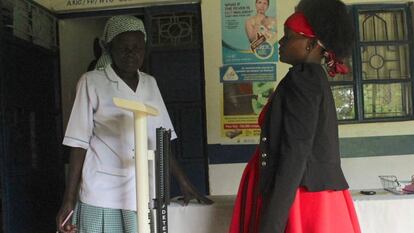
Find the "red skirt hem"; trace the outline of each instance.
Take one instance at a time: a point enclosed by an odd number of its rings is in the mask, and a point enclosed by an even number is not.
[[[305,189],[307,188],[300,187],[296,193],[295,199],[290,210],[285,233],[356,233],[361,233],[352,198],[348,190],[334,191],[329,190],[317,192],[310,192]]]
[[[348,190],[336,191],[329,190],[318,192],[310,192],[300,186],[297,190],[295,198],[290,210],[285,233],[361,233],[352,198]],[[259,163],[259,153],[257,149],[253,157],[249,162],[244,170],[236,199],[229,231],[229,233],[255,233],[259,232],[260,212],[262,202],[262,198],[259,192],[259,174],[260,170]]]

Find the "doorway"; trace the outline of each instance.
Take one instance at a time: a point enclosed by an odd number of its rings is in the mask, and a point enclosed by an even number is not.
[[[208,194],[209,190],[208,181],[208,166],[206,141],[205,106],[202,36],[200,4],[187,4],[189,5],[160,6],[114,11],[102,12],[92,17],[93,13],[67,15],[59,20],[61,63],[63,119],[65,126],[68,119],[75,94],[76,83],[82,73],[86,72],[89,64],[96,59],[93,50],[93,44],[95,39],[100,37],[106,20],[112,15],[127,14],[132,14],[144,21],[147,33],[147,50],[143,71],[155,77],[179,139],[173,141],[173,153],[194,185],[204,194]],[[171,189],[172,196],[179,195],[179,190],[177,184],[173,179]]]

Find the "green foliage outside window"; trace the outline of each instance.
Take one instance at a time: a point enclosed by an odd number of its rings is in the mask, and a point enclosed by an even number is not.
[[[357,32],[353,56],[345,62],[353,71],[345,76],[336,77],[330,81],[335,103],[339,122],[356,122],[413,119],[412,71],[413,63],[410,58],[413,47],[413,37],[411,27],[410,4],[404,4],[382,5],[375,4],[371,5],[354,5],[349,8],[353,12]]]

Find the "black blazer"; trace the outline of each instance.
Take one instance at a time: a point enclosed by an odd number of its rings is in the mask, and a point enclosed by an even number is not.
[[[299,186],[306,187],[308,191],[341,190],[347,189],[348,185],[344,177],[340,164],[338,129],[336,111],[331,89],[326,74],[321,65],[315,64],[300,64],[291,68],[276,90],[270,101],[270,105],[266,114],[264,123],[261,128],[260,148],[261,154],[260,183],[260,190],[263,196],[263,205],[260,223],[260,233],[284,233],[289,211]]]

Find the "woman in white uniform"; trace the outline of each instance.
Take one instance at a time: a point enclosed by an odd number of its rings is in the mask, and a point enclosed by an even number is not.
[[[152,76],[139,71],[144,59],[146,35],[143,23],[140,19],[132,16],[116,16],[109,19],[106,25],[101,43],[105,53],[98,62],[96,70],[84,74],[80,79],[77,86],[77,92],[72,111],[67,127],[63,144],[71,147],[68,182],[65,191],[62,205],[56,219],[58,232],[100,233],[104,232],[125,233],[136,232],[136,198],[134,164],[134,140],[133,113],[116,107],[111,100],[116,97],[143,102],[158,109],[160,113],[158,116],[148,118],[148,149],[154,150],[156,145],[155,136],[155,128],[162,127],[172,130],[172,139],[176,138],[172,124],[155,80]],[[198,193],[172,157],[171,167],[172,173],[176,176],[184,195],[185,203],[194,198],[208,204],[212,202]],[[62,226],[65,217],[74,209],[72,221]]]

